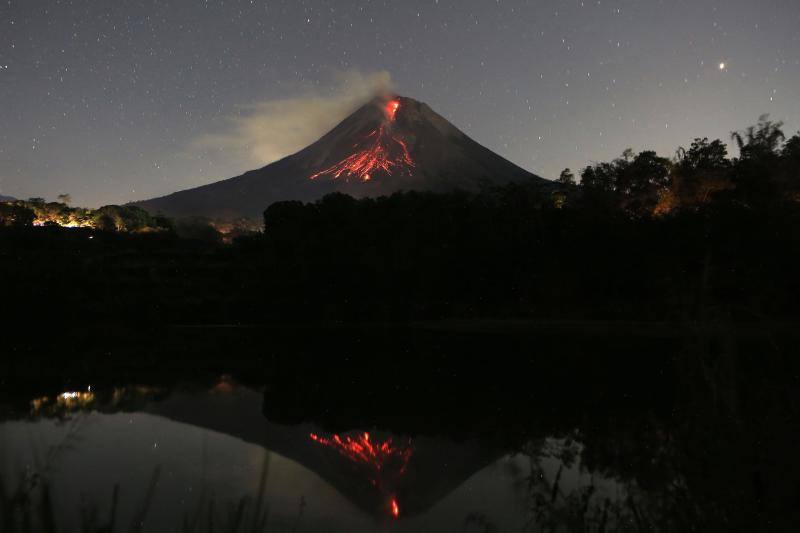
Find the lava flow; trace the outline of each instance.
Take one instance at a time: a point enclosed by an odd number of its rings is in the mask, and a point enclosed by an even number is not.
[[[381,443],[373,443],[368,432],[353,437],[347,436],[343,438],[338,435],[333,435],[330,439],[311,433],[310,437],[313,441],[336,450],[341,454],[354,462],[363,464],[378,472],[382,471],[387,463],[391,462],[399,467],[398,473],[403,474],[412,453],[410,441],[407,445],[395,446],[390,438]]]
[[[382,171],[390,175],[397,173],[408,174],[415,165],[405,142],[397,136],[391,134],[390,127],[395,120],[400,104],[399,100],[390,100],[384,109],[386,120],[376,129],[371,131],[364,140],[355,145],[355,152],[341,161],[311,176],[312,181],[321,176],[329,176],[333,179],[355,177],[365,182],[371,180],[374,173]]]
[[[389,492],[387,485],[391,486],[400,477],[404,474],[413,451],[410,439],[403,445],[394,445],[391,438],[383,442],[373,442],[369,433],[365,432],[354,437],[334,435],[328,438],[313,433],[309,435],[311,440],[334,450],[358,466],[365,468],[368,472],[369,482],[379,490]],[[392,495],[389,504],[389,512],[395,518],[399,517],[400,509],[396,498]]]

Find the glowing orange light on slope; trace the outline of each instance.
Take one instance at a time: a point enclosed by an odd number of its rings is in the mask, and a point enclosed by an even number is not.
[[[388,102],[385,110],[388,118],[390,121],[394,121],[396,113],[400,106],[400,102],[397,100],[393,100]]]
[[[356,177],[365,182],[372,180],[374,172],[381,171],[391,175],[396,173],[409,174],[409,169],[415,166],[406,143],[399,137],[391,134],[386,124],[382,124],[378,129],[371,131],[363,141],[355,145],[355,152],[341,161],[311,176],[311,180],[327,175],[333,179]],[[400,105],[398,100],[388,101],[385,111],[389,123],[394,121]]]
[[[344,456],[353,461],[367,465],[377,471],[381,470],[388,461],[398,459],[400,466],[400,473],[404,472],[412,452],[410,444],[403,446],[394,445],[391,438],[381,443],[374,443],[367,431],[354,437],[334,435],[330,438],[326,438],[313,433],[309,435],[313,441],[336,450]]]
[[[365,432],[352,437],[335,435],[328,438],[313,433],[309,435],[312,441],[335,450],[343,456],[358,465],[366,467],[369,472],[369,482],[380,491],[387,490],[384,482],[388,481],[390,485],[398,478],[404,474],[413,451],[410,440],[405,444],[394,444],[390,438],[383,442],[374,442],[369,433]],[[396,497],[392,494],[389,504],[388,510],[394,518],[399,517],[400,509]]]
[[[402,173],[407,173],[409,169],[415,166],[405,142],[398,137],[392,136],[387,133],[384,125],[375,130],[368,135],[367,140],[374,138],[372,144],[365,149],[356,152],[338,163],[311,176],[312,180],[325,175],[330,175],[334,180],[343,177],[355,176],[364,181],[370,181],[372,172],[383,171],[389,174],[393,174],[398,170]]]

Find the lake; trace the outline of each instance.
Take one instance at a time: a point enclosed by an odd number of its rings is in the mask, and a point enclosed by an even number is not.
[[[4,394],[0,427],[3,531],[69,531],[659,531],[737,529],[783,530],[798,515],[798,364],[792,354],[793,339],[755,335],[664,336],[590,333],[582,336],[489,334],[465,338],[450,331],[433,342],[428,334],[409,342],[386,343],[358,333],[358,342],[335,344],[325,334],[303,349],[290,350],[285,342],[273,344],[274,353],[247,364],[227,359],[233,373],[213,372],[209,363],[199,372],[150,374],[104,367],[101,373],[73,370],[61,387],[22,380]]]

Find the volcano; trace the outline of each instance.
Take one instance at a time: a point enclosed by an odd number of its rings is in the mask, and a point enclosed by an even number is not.
[[[287,200],[313,201],[333,192],[342,192],[358,198],[383,196],[402,190],[415,190],[444,192],[456,189],[476,190],[481,183],[502,184],[511,182],[546,181],[512,163],[474,141],[425,104],[407,97],[394,96],[375,98],[354,112],[316,142],[296,153],[264,167],[233,178],[133,204],[153,212],[175,217],[198,216],[221,219],[258,216],[273,202]]]

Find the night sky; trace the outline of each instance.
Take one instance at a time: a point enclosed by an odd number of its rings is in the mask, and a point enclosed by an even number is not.
[[[93,206],[147,198],[231,177],[308,145],[378,88],[391,84],[397,93],[426,102],[479,142],[521,166],[549,178],[568,166],[576,170],[593,161],[612,159],[627,147],[655,149],[667,156],[696,136],[729,139],[730,131],[751,125],[763,112],[786,122],[787,135],[800,129],[800,3],[796,0],[539,0],[311,1],[201,0],[0,0],[0,194],[53,198],[60,193],[71,193],[75,204]]]

